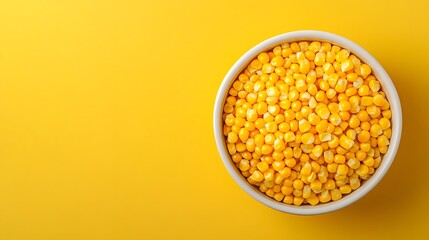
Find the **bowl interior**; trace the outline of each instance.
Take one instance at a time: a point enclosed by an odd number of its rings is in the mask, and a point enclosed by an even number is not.
[[[296,214],[307,215],[326,213],[345,207],[358,200],[375,187],[385,174],[389,168],[396,154],[400,141],[402,126],[402,115],[400,103],[398,95],[392,81],[381,65],[365,50],[355,43],[343,37],[331,33],[316,31],[297,31],[279,35],[269,39],[255,46],[242,56],[232,67],[224,79],[220,88],[216,99],[214,115],[214,128],[216,141],[220,155],[227,169],[236,182],[249,194],[254,198],[264,204],[279,211]],[[319,41],[328,42],[349,50],[372,68],[373,75],[379,80],[389,102],[392,113],[392,135],[388,151],[383,157],[381,165],[368,180],[363,183],[361,187],[347,195],[338,201],[320,204],[313,206],[309,205],[295,206],[279,202],[267,196],[249,183],[233,163],[226,148],[226,143],[223,134],[223,124],[222,120],[223,106],[227,96],[228,90],[236,78],[247,65],[261,52],[269,50],[276,46],[286,42],[293,42],[296,41]]]

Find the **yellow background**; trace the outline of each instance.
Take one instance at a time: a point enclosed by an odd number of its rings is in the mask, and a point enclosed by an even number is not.
[[[429,14],[427,1],[377,1],[371,0],[343,1],[200,1],[54,0],[3,0],[0,4],[0,240],[61,239],[257,239],[338,238],[359,239],[428,238],[429,205],[428,182],[428,108]],[[353,205],[337,212],[318,216],[306,217],[284,214],[263,206],[241,190],[228,174],[220,159],[215,146],[212,127],[212,113],[216,92],[224,76],[235,61],[248,49],[263,40],[281,33],[302,29],[315,29],[333,32],[351,39],[364,47],[378,59],[393,79],[402,101],[404,122],[402,142],[396,159],[389,173],[371,193]]]

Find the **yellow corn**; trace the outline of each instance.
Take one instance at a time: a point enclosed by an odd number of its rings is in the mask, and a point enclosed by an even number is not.
[[[303,133],[305,133],[309,131],[311,127],[311,124],[309,123],[310,122],[304,119],[303,119],[299,121],[299,130]]]
[[[339,190],[341,193],[342,194],[349,194],[352,190],[351,186],[349,185],[343,185],[345,186],[341,186],[339,189]]]
[[[342,61],[341,67],[341,71],[343,72],[347,72],[353,69],[354,67],[353,62],[349,59],[345,60],[343,63]]]
[[[373,157],[368,157],[368,158],[363,161],[363,162],[366,166],[371,167],[373,166],[375,162]]]
[[[350,168],[355,170],[359,168],[360,164],[360,162],[356,159],[352,158],[347,161],[347,166],[351,167]]]
[[[318,66],[323,66],[324,63],[325,65],[326,58],[326,54],[322,52],[318,52],[315,57],[314,62],[315,65]]]
[[[332,138],[332,137],[331,133],[320,133],[319,136],[320,141],[322,142],[326,142],[331,140]]]
[[[336,201],[342,198],[342,194],[340,190],[338,189],[334,189],[330,191],[331,197],[332,200],[335,201]]]
[[[360,74],[364,77],[362,78],[366,78],[371,72],[371,68],[366,64],[362,64],[360,68]]]
[[[312,191],[311,190],[309,185],[305,185],[302,192],[303,192],[302,197],[305,199],[309,198],[311,194]]]
[[[336,163],[328,163],[327,168],[328,172],[331,173],[335,173],[337,170],[338,164]]]
[[[307,200],[308,203],[313,206],[317,205],[319,202],[319,198],[316,196],[310,196]]]
[[[383,95],[379,94],[378,94],[373,97],[373,101],[374,105],[378,106],[379,107],[383,106],[384,105],[386,101]]]
[[[336,61],[340,63],[344,62],[345,61],[349,58],[350,54],[350,51],[346,50],[347,49],[343,49],[339,51],[336,55]]]
[[[348,166],[344,164],[339,164],[337,168],[337,174],[342,175],[346,175],[348,171]]]
[[[230,132],[228,135],[227,139],[228,143],[236,143],[238,140],[238,135],[234,132]]]
[[[299,190],[303,189],[304,185],[303,181],[299,179],[295,179],[293,182],[293,185],[294,189]]]
[[[374,79],[370,81],[369,81],[368,85],[372,92],[378,92],[380,90],[381,86],[380,87],[380,82]]]
[[[264,178],[263,172],[262,174],[260,171],[256,170],[256,172],[255,170],[249,178],[254,181],[259,182],[261,182]]]
[[[357,136],[357,134],[356,130],[352,129],[349,129],[349,131],[348,129],[346,133],[347,137],[348,137],[353,140],[355,140]]]
[[[264,144],[261,148],[261,153],[265,155],[267,155],[271,153],[272,153],[273,149],[274,148],[270,145],[265,144],[265,146]]]
[[[283,169],[285,168],[285,162],[283,161],[274,161],[272,164],[273,169],[278,172],[279,172]]]
[[[330,141],[328,141],[328,146],[333,149],[338,147],[339,145],[339,139],[338,137],[334,135]]]
[[[355,190],[360,187],[361,184],[359,179],[357,178],[350,178],[350,186],[352,190]]]
[[[339,148],[340,148],[339,146],[336,150],[337,154],[334,157],[334,162],[340,164],[344,164],[346,161],[345,156],[341,153]]]
[[[325,190],[321,192],[319,196],[319,198],[320,202],[325,203],[325,202],[329,202],[331,199],[331,195],[329,191],[327,190]]]
[[[366,176],[368,174],[369,170],[368,166],[367,166],[363,164],[356,170],[356,173],[361,177]]]
[[[297,206],[300,206],[303,202],[304,198],[299,196],[295,196],[293,199],[293,204]]]
[[[311,133],[304,133],[301,138],[302,143],[306,144],[310,144],[314,143],[315,139],[314,135]]]
[[[284,203],[289,204],[293,204],[294,197],[291,195],[286,195],[283,200]]]
[[[338,126],[342,121],[338,113],[332,113],[329,117],[329,121],[333,124],[335,125],[333,126]]]
[[[334,159],[334,155],[331,150],[328,150],[324,152],[324,161],[327,163],[332,163]]]
[[[358,138],[357,136],[359,142],[363,143],[367,142],[370,138],[371,136],[369,132],[365,130],[362,130],[364,131],[360,131],[362,132],[358,134]]]
[[[316,53],[317,51],[318,53],[321,48],[321,43],[317,41],[314,41],[310,43],[308,47],[309,50],[315,53]]]
[[[328,62],[324,64],[323,67],[323,71],[327,74],[331,74],[335,72],[335,71],[331,63]]]
[[[361,99],[361,105],[364,106],[369,106],[373,104],[373,97],[369,96],[363,96]]]
[[[318,115],[314,113],[310,113],[308,116],[308,122],[312,125],[317,125],[321,120],[321,119]]]
[[[262,173],[266,172],[269,168],[268,163],[264,162],[259,162],[257,165],[258,170],[262,172]]]
[[[316,180],[310,183],[310,188],[314,191],[316,192],[322,190],[322,183],[318,180]]]
[[[382,134],[383,131],[382,130],[381,126],[378,124],[374,124],[372,125],[371,125],[370,129],[370,133],[372,137],[377,137]]]
[[[385,147],[389,145],[389,141],[386,136],[382,135],[377,138],[377,143],[379,147]]]
[[[311,183],[315,181],[316,177],[317,177],[315,172],[311,172],[307,179],[308,182]]]
[[[345,92],[347,88],[347,80],[343,78],[339,79],[334,89],[335,89],[336,92],[341,93]]]
[[[340,144],[343,148],[348,149],[349,149],[354,145],[354,141],[350,138],[344,135],[342,135],[340,139]]]
[[[383,117],[390,120],[392,116],[392,114],[391,110],[386,110],[382,111],[382,113]]]
[[[382,157],[388,150],[392,134],[390,105],[380,83],[372,73],[371,68],[346,49],[327,43],[302,41],[281,44],[251,60],[247,67],[232,83],[223,106],[223,133],[231,159],[249,183],[256,186],[259,190],[275,200],[298,206],[304,204],[316,205],[323,202],[336,201],[360,187],[361,181],[369,179],[382,162]]]
[[[361,96],[368,96],[370,94],[370,90],[368,86],[369,85],[364,85],[360,86],[358,90],[358,94]]]
[[[350,102],[346,101],[341,101],[339,104],[339,111],[345,112],[350,111],[351,107],[351,106]]]
[[[383,131],[389,128],[390,128],[391,124],[389,120],[388,119],[383,117],[383,119],[382,117],[379,121],[380,126]]]

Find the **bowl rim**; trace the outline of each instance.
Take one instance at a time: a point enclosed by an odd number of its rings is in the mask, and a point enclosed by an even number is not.
[[[391,165],[399,148],[402,130],[402,113],[399,96],[391,79],[379,62],[368,52],[360,46],[347,38],[329,32],[312,30],[302,30],[298,31],[288,32],[270,38],[254,46],[238,59],[225,76],[220,86],[216,96],[213,118],[215,140],[217,148],[223,162],[229,173],[240,187],[253,198],[265,205],[279,211],[299,215],[313,215],[326,213],[338,210],[350,205],[360,199],[374,188],[381,180],[387,172]],[[347,49],[372,68],[373,75],[379,80],[389,102],[392,113],[392,134],[388,151],[384,156],[381,164],[372,176],[359,188],[338,201],[325,203],[314,206],[307,205],[295,206],[279,202],[267,196],[251,185],[247,181],[241,174],[233,163],[226,148],[226,143],[223,134],[223,123],[222,119],[223,107],[227,94],[228,90],[237,76],[248,63],[261,52],[271,49],[275,46],[285,42],[304,41],[311,41],[329,42]]]

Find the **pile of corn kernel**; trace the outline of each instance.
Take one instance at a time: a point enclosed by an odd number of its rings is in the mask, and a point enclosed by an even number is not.
[[[231,158],[248,182],[270,197],[278,201],[295,205],[309,204],[314,205],[338,200],[360,187],[364,180],[368,180],[380,165],[383,155],[387,152],[391,133],[391,109],[379,82],[371,73],[372,69],[348,50],[326,42],[301,42],[285,43],[259,55],[249,63],[233,83],[229,91],[223,110],[223,131]]]

